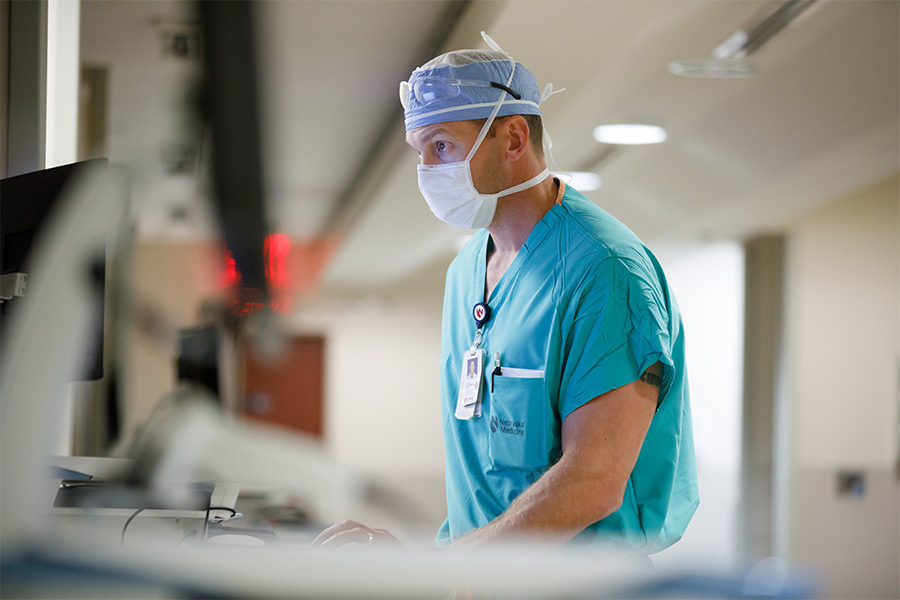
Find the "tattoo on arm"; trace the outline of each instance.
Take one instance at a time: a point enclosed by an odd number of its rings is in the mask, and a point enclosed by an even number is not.
[[[640,377],[640,380],[650,385],[657,387],[661,387],[662,382],[662,378],[659,374],[652,373],[648,370],[643,373]]]

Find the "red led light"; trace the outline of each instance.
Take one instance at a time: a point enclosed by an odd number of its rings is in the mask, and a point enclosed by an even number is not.
[[[270,286],[278,288],[284,286],[287,281],[286,259],[291,247],[290,239],[284,234],[273,234],[266,237],[264,243],[264,253],[266,261],[266,278]]]
[[[291,248],[290,238],[284,234],[271,234],[264,239],[265,276],[271,292],[284,291],[290,287],[290,282],[287,266],[287,258]],[[224,247],[224,270],[222,276],[222,283],[223,287],[231,288],[240,286],[242,278],[231,251]],[[260,302],[241,302],[232,307],[233,313],[245,315],[263,309],[266,305]],[[284,297],[272,299],[267,306],[279,312],[288,312],[290,303]]]

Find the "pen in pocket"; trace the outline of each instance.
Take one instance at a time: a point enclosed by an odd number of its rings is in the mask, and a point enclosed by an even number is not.
[[[491,375],[491,391],[493,394],[494,388],[494,377],[501,374],[501,366],[500,364],[501,356],[499,352],[496,352],[493,359],[494,363],[494,368]]]

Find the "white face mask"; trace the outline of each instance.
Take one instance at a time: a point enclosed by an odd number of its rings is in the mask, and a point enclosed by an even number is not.
[[[441,220],[454,227],[461,229],[475,229],[487,227],[491,224],[499,197],[513,194],[536,186],[549,176],[550,172],[546,169],[530,180],[493,194],[483,194],[478,192],[473,183],[470,166],[471,155],[466,160],[454,163],[418,166],[418,185],[422,194],[433,213]]]
[[[485,122],[476,141],[465,160],[453,163],[430,165],[418,165],[418,183],[420,191],[434,214],[441,220],[454,227],[461,229],[477,229],[489,226],[493,219],[498,198],[525,190],[537,185],[550,175],[547,168],[530,180],[493,194],[480,194],[474,185],[470,167],[471,160],[487,133],[506,96],[504,91],[489,117]]]

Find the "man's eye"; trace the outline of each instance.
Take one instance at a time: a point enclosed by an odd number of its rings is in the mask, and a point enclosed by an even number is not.
[[[435,147],[438,152],[443,152],[448,149],[448,145],[444,142],[441,141],[436,143]]]

